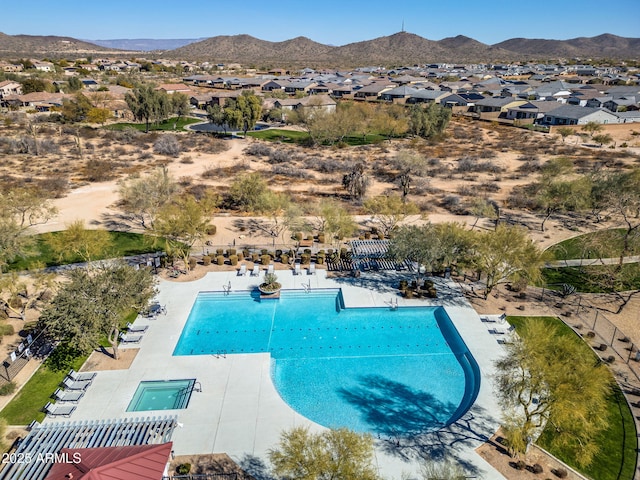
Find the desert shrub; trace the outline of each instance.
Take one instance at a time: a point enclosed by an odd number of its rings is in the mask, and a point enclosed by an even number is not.
[[[180,161],[180,163],[185,164],[193,164],[194,162],[191,156],[184,156]]]
[[[112,162],[105,160],[91,159],[87,161],[85,168],[85,179],[91,182],[97,182],[106,181],[114,177],[114,165]]]
[[[281,254],[280,259],[280,261],[284,264],[288,264],[289,260],[289,256],[286,254]]]
[[[494,182],[482,182],[480,186],[481,189],[488,192],[496,192],[500,191],[500,187],[498,183]]]
[[[190,257],[188,261],[189,267],[192,271],[196,266],[197,264],[197,260],[193,257]]]
[[[153,154],[150,152],[141,152],[138,157],[139,160],[146,160],[151,159],[153,158]]]
[[[271,261],[271,256],[267,254],[262,254],[260,257],[260,263],[263,265],[269,265]]]
[[[229,260],[231,265],[234,266],[238,264],[238,255],[232,254],[234,255],[229,255]]]
[[[441,204],[443,207],[453,213],[459,213],[462,209],[462,205],[460,197],[456,195],[447,195],[442,199]]]
[[[520,460],[519,460],[515,463],[514,467],[518,470],[524,470],[526,466],[526,464],[524,461]]]
[[[64,177],[47,177],[42,179],[38,182],[38,186],[52,198],[61,198],[66,192],[68,188],[68,179]]]
[[[204,266],[207,266],[211,264],[211,256],[207,255],[205,255],[204,257],[203,255],[202,261]]]
[[[218,255],[216,258],[216,262],[218,266],[224,265],[225,261],[225,257],[222,255]]]
[[[298,178],[309,179],[314,178],[311,173],[304,169],[297,168],[290,165],[274,165],[272,168],[272,173],[278,175]]]
[[[291,162],[292,160],[290,152],[282,149],[276,149],[271,151],[268,159],[269,163],[275,164],[280,163]]]
[[[342,162],[338,160],[332,158],[324,159],[320,159],[316,157],[309,157],[305,163],[308,163],[307,167],[312,168],[317,171],[321,173],[333,173],[340,172],[344,169],[345,171],[350,169]]]
[[[270,156],[272,150],[269,146],[262,143],[255,142],[248,146],[244,151],[245,154],[252,156]]]
[[[51,154],[55,154],[59,153],[60,149],[58,145],[54,140],[50,139],[43,139],[38,141],[38,153],[41,155]]]
[[[536,463],[531,467],[531,471],[535,474],[538,474],[543,472],[544,470],[542,466],[540,464]]]
[[[235,248],[231,248],[226,250],[228,251],[226,252],[228,256],[235,255],[237,254],[237,250]]]
[[[185,463],[178,465],[176,468],[176,473],[179,475],[186,475],[190,473],[191,469],[191,464],[189,463]]]
[[[212,236],[216,234],[217,230],[217,229],[216,225],[209,225],[206,232],[207,235]]]
[[[222,248],[217,248],[216,251],[216,255],[223,255],[224,253],[224,249]]]
[[[566,469],[562,468],[557,468],[559,469],[555,469],[553,473],[559,478],[566,478],[568,475],[568,473]]]
[[[475,190],[474,186],[468,184],[464,184],[459,186],[456,191],[459,195],[464,196],[472,196],[475,194]]]
[[[178,184],[183,187],[187,187],[191,185],[193,180],[194,179],[190,176],[183,176],[178,179]]]
[[[158,154],[170,156],[174,157],[178,157],[181,152],[181,147],[179,142],[177,138],[174,134],[167,134],[160,136],[153,145],[154,152]]]
[[[5,384],[0,387],[0,396],[6,396],[11,394],[15,392],[17,386],[14,382],[10,382]]]
[[[301,263],[302,265],[306,265],[310,263],[311,257],[311,255],[307,253],[303,253],[302,255],[301,253]]]
[[[2,324],[4,325],[0,325],[0,336],[2,336],[13,335],[15,332],[14,327],[10,324]]]

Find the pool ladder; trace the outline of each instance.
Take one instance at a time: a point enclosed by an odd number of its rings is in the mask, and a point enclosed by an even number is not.
[[[310,279],[308,283],[303,283],[301,284],[303,288],[305,293],[310,293],[311,289],[311,281]]]
[[[214,354],[215,358],[226,358],[227,352],[224,350],[220,351],[218,351]]]

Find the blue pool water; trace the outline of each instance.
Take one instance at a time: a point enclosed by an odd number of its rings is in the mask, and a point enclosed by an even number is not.
[[[173,355],[232,354],[269,352],[272,358],[272,379],[282,398],[299,413],[317,423],[331,428],[344,427],[357,431],[388,435],[413,435],[433,430],[456,420],[468,409],[475,399],[479,385],[479,376],[476,364],[442,307],[370,308],[344,308],[340,290],[317,290],[308,294],[296,291],[283,291],[279,300],[260,300],[258,296],[245,293],[226,295],[209,292],[199,293]]]
[[[193,388],[195,381],[194,379],[185,379],[187,380],[145,381],[140,383],[126,411],[132,412],[158,410],[179,409],[183,409],[187,407]]]

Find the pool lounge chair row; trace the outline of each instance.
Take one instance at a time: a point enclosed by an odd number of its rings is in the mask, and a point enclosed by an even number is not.
[[[63,405],[53,404],[50,402],[48,402],[43,409],[47,415],[54,417],[58,416],[69,417],[75,411],[76,407],[75,405]]]
[[[76,409],[76,405],[66,405],[70,403],[76,404],[83,397],[86,390],[92,383],[97,374],[96,372],[77,372],[71,369],[60,385],[65,389],[59,388],[54,392],[53,396],[56,400],[55,404],[49,402],[44,406],[43,411],[48,415],[53,417],[58,416],[69,417]]]
[[[260,272],[260,265],[255,264],[250,272],[250,276],[259,276]],[[246,264],[242,264],[238,270],[237,275],[240,276],[245,276],[247,272]],[[307,271],[309,275],[316,273],[316,264],[312,262],[309,266]],[[295,263],[293,273],[295,275],[301,275],[301,265]],[[270,274],[274,274],[274,264],[269,264],[267,268],[266,273]]]

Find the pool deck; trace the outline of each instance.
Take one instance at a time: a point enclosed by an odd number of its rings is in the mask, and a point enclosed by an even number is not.
[[[161,281],[157,299],[168,311],[155,319],[137,318],[136,325],[150,325],[141,342],[132,346],[141,349],[128,370],[100,371],[71,416],[72,421],[95,419],[131,418],[168,413],[177,414],[179,425],[173,436],[175,455],[225,452],[242,466],[259,462],[268,468],[267,451],[276,445],[283,430],[296,426],[307,426],[313,431],[323,431],[323,427],[308,420],[289,407],[280,397],[271,380],[270,354],[176,356],[172,354],[199,291],[223,291],[230,283],[232,291],[254,289],[262,280],[264,271],[259,277],[237,276],[235,272],[209,273],[200,280],[185,283]],[[395,288],[400,278],[411,278],[409,273],[365,273],[359,278],[327,278],[326,271],[318,269],[315,275],[293,275],[291,271],[276,272],[283,289],[341,288],[346,307],[376,306],[387,307],[396,302],[399,307],[437,305],[444,307],[479,366],[482,378],[476,402],[462,418],[439,434],[416,439],[409,446],[390,439],[379,439],[376,456],[380,473],[387,479],[400,479],[403,473],[417,479],[418,463],[406,461],[406,457],[427,452],[436,456],[445,451],[464,462],[474,476],[489,480],[505,478],[473,451],[491,436],[499,427],[499,409],[494,399],[490,376],[494,372],[493,361],[503,353],[502,347],[453,283],[438,281],[439,298],[432,300],[403,299]],[[127,407],[140,382],[144,380],[164,380],[194,378],[202,385],[202,392],[194,391],[187,409],[158,412],[126,412]]]

